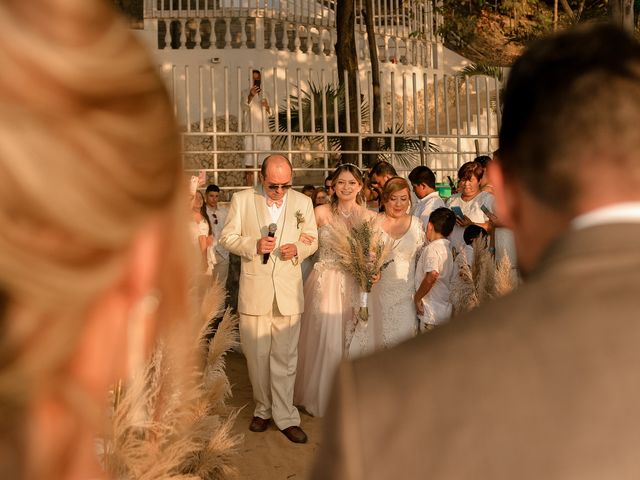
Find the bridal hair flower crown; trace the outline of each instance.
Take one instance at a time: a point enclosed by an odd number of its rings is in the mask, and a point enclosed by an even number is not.
[[[346,163],[342,163],[337,166],[336,169],[345,166],[350,166],[356,169],[361,173],[362,173],[362,171],[359,166],[356,165],[350,162]]]

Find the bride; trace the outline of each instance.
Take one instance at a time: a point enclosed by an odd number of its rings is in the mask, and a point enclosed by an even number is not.
[[[355,358],[379,349],[388,348],[416,335],[417,331],[417,319],[413,298],[416,257],[424,243],[424,234],[422,223],[418,218],[407,213],[411,203],[409,185],[405,179],[398,177],[387,180],[382,193],[382,202],[384,206],[384,213],[380,214],[382,221],[381,226],[385,236],[393,242],[393,246],[387,267],[382,271],[379,282],[373,287],[369,300],[370,319],[366,324],[358,323],[349,350],[349,357]]]
[[[304,290],[305,306],[301,321],[301,331],[298,346],[298,363],[294,397],[294,403],[305,408],[308,413],[315,416],[323,416],[326,408],[334,374],[338,365],[344,356],[344,336],[345,328],[350,327],[354,316],[356,285],[351,276],[345,273],[340,266],[336,254],[327,247],[328,235],[331,235],[329,225],[335,222],[347,222],[351,219],[360,217],[374,218],[375,214],[366,210],[362,194],[363,178],[358,168],[352,164],[342,164],[332,173],[332,185],[334,189],[330,204],[320,205],[315,210],[315,215],[318,226],[319,238],[318,260],[305,283]]]

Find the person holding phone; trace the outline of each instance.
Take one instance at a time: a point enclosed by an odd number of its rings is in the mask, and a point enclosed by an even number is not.
[[[462,165],[458,171],[458,175],[460,186],[460,191],[450,197],[447,203],[447,207],[451,209],[456,216],[456,225],[450,237],[451,244],[457,249],[464,248],[463,232],[466,227],[472,224],[476,224],[488,231],[490,228],[490,219],[482,208],[494,211],[494,197],[491,193],[481,191],[480,186],[480,182],[484,173],[484,169],[478,162],[472,161]]]
[[[253,170],[247,170],[245,176],[247,186],[252,186],[255,182],[255,173],[266,157],[270,154],[271,148],[271,138],[269,134],[268,118],[271,113],[270,105],[267,97],[263,90],[261,75],[260,70],[252,70],[252,83],[251,88],[243,91],[243,131],[249,134],[244,137],[245,161],[245,167]],[[256,135],[259,133],[263,135]]]

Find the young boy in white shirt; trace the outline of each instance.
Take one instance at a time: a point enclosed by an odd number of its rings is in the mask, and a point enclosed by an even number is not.
[[[436,189],[436,177],[432,170],[425,166],[418,166],[411,171],[408,177],[417,199],[412,208],[412,214],[420,219],[423,223],[424,228],[426,229],[429,217],[432,211],[438,208],[446,206]]]
[[[451,315],[452,307],[450,300],[450,287],[453,275],[454,267],[451,244],[447,238],[452,232],[456,222],[454,213],[447,208],[437,208],[430,215],[426,230],[426,236],[429,243],[425,246],[416,266],[414,302],[418,316],[420,331],[427,331],[448,320]]]

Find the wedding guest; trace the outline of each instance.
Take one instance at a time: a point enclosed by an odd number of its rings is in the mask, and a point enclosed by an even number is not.
[[[307,436],[300,426],[300,414],[292,402],[298,353],[297,347],[300,330],[300,318],[304,304],[300,263],[317,249],[317,231],[311,201],[308,197],[292,189],[292,165],[284,156],[275,154],[265,158],[260,174],[261,186],[234,193],[220,240],[224,247],[241,257],[242,264],[238,303],[238,311],[240,318],[240,337],[242,350],[245,355],[255,403],[254,415],[249,427],[252,432],[266,432],[272,417],[278,429],[293,443],[307,443]],[[310,244],[304,243],[303,234],[311,239]],[[271,225],[275,226],[275,232],[270,229]]]
[[[301,193],[311,198],[312,198],[315,191],[315,187],[314,186],[309,184],[302,187]]]
[[[330,201],[329,196],[326,190],[322,187],[319,187],[314,190],[312,197],[312,201],[314,208],[320,205],[326,204]]]
[[[244,162],[247,169],[245,176],[247,186],[252,186],[255,182],[255,177],[253,169],[261,167],[264,160],[269,154],[271,150],[271,137],[269,134],[268,118],[271,114],[271,109],[268,98],[264,90],[262,83],[262,79],[260,70],[252,70],[252,83],[250,88],[243,90],[242,94],[243,124],[243,131],[247,133],[244,139],[245,158]]]
[[[480,180],[482,179],[484,172],[483,168],[477,162],[467,162],[461,166],[458,172],[460,183],[459,193],[451,196],[447,202],[447,207],[455,211],[461,212],[462,216],[456,215],[456,225],[451,235],[450,240],[454,248],[459,249],[464,248],[463,234],[464,228],[472,224],[476,224],[487,230],[489,229],[489,218],[482,208],[483,207],[490,211],[494,211],[494,196],[487,192],[480,191]]]
[[[215,267],[213,271],[214,278],[221,286],[225,286],[227,281],[229,266],[229,253],[218,241],[228,213],[227,208],[219,204],[221,191],[218,185],[212,184],[207,186],[205,193],[205,210],[204,214],[208,218],[212,229],[212,233],[215,243],[214,247],[215,263]]]
[[[492,160],[491,156],[486,155],[482,155],[475,158],[474,161],[482,166],[484,172],[480,181],[480,191],[487,192],[493,194],[493,187],[490,183],[489,175],[487,173],[489,164]]]
[[[368,175],[370,186],[377,193],[379,200],[382,195],[382,191],[387,180],[398,175],[393,165],[385,161],[379,161],[371,168]],[[383,203],[380,203],[378,211],[383,212],[384,210]]]
[[[191,214],[190,231],[192,240],[197,249],[200,254],[200,259],[199,266],[200,270],[208,275],[212,275],[215,262],[215,257],[212,251],[214,244],[214,240],[210,223],[207,215],[203,213],[204,205],[204,198],[201,192],[197,190],[191,198]]]
[[[334,192],[334,188],[332,180],[332,174],[328,174],[324,181],[324,187],[329,197],[331,197],[332,196]]]
[[[452,305],[449,297],[454,268],[452,249],[448,237],[453,230],[456,221],[454,213],[445,207],[440,207],[431,213],[426,230],[426,238],[429,242],[425,247],[418,260],[415,277],[415,293],[414,297],[415,307],[418,315],[420,332],[427,331],[449,320],[452,312]]]
[[[640,46],[634,37],[611,25],[590,23],[532,42],[512,67],[506,85],[500,135],[500,159],[489,166],[499,217],[514,230],[520,267],[526,282],[510,295],[488,303],[400,347],[345,365],[339,371],[313,479],[349,480],[482,478],[500,480],[635,478],[640,472],[636,441],[640,431],[640,394],[636,366],[640,361],[638,310],[640,291],[640,165],[640,137],[634,126],[640,124]]]
[[[368,177],[364,176],[363,197],[364,195],[366,205],[369,210],[377,212],[380,208],[380,198],[379,191],[371,186],[371,182]]]
[[[110,419],[104,418],[111,384],[131,374],[138,358],[143,360],[158,334],[167,340],[176,338],[174,329],[186,315],[189,271],[186,190],[182,184],[179,137],[166,89],[147,50],[107,2],[90,0],[33,0],[28,2],[10,1],[0,3],[0,55],[4,68],[0,76],[0,305],[0,479],[75,479],[106,478],[96,451],[96,440]]]
[[[394,244],[386,267],[381,273],[379,282],[373,286],[369,301],[370,318],[367,324],[358,323],[350,346],[350,357],[354,358],[382,348],[388,348],[416,335],[417,331],[416,312],[413,300],[416,255],[424,243],[424,230],[419,219],[407,213],[411,205],[410,189],[407,181],[399,177],[392,177],[386,181],[382,194],[382,203],[384,207],[384,213],[380,215],[381,227],[384,233],[384,237]]]
[[[369,174],[369,178],[371,182],[371,186],[376,189],[381,193],[387,181],[391,178],[399,176],[394,166],[388,162],[384,161],[379,161],[370,169]]]
[[[299,343],[298,365],[294,399],[296,405],[304,406],[305,410],[313,416],[324,416],[334,372],[342,359],[345,342],[345,331],[353,325],[356,301],[357,287],[351,277],[340,266],[338,257],[329,246],[332,232],[329,226],[337,222],[349,222],[359,218],[373,218],[376,214],[366,211],[362,194],[363,180],[362,174],[356,166],[351,164],[339,165],[332,175],[332,180],[334,191],[330,204],[320,205],[315,210],[316,220],[318,224],[319,240],[318,259],[304,286],[305,304]]]
[[[515,246],[514,236],[512,230],[508,228],[494,212],[487,212],[486,214],[490,222],[490,226],[489,230],[492,235],[492,243],[497,261],[501,260],[503,256],[507,256],[513,268],[517,268],[517,256]],[[499,149],[493,153],[495,159],[499,159]],[[485,172],[489,166],[490,162],[486,161]],[[492,193],[492,186],[491,189],[486,188],[482,191],[487,191]],[[486,173],[483,177],[489,177]]]
[[[436,189],[436,177],[432,170],[426,166],[418,166],[411,171],[408,177],[417,200],[413,206],[411,213],[422,221],[423,227],[426,230],[431,212],[438,208],[446,206]]]

